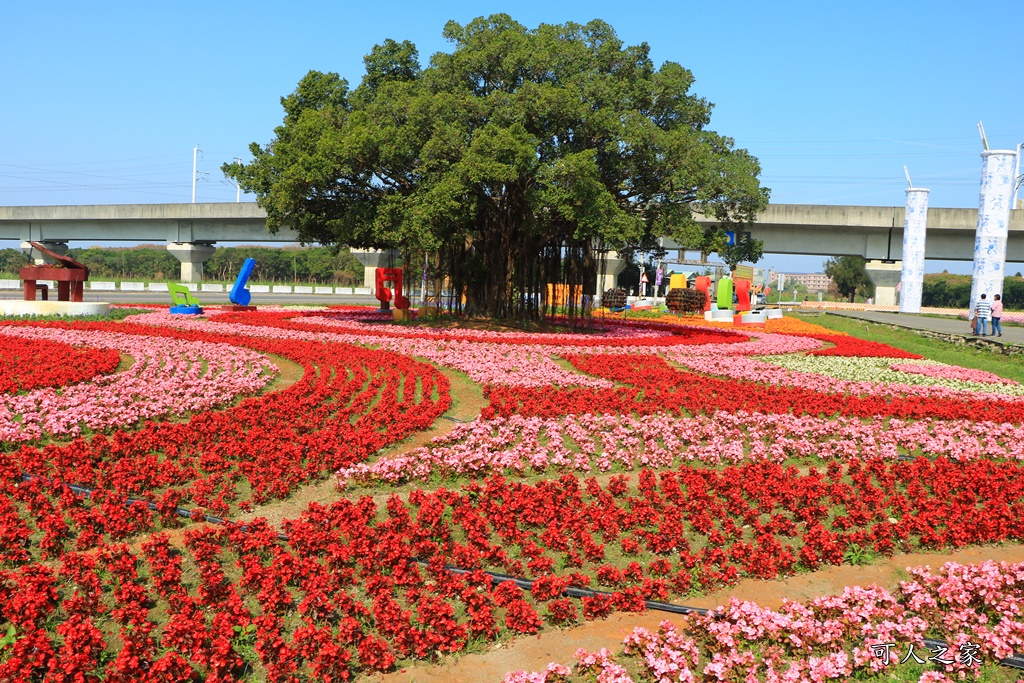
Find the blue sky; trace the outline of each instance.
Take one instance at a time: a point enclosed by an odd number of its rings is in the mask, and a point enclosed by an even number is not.
[[[74,3],[37,1],[0,6],[0,65],[0,205],[190,202],[193,146],[201,147],[197,201],[235,201],[236,190],[219,172],[220,165],[236,156],[246,158],[249,142],[267,143],[282,117],[279,101],[308,70],[335,71],[356,85],[363,74],[362,56],[385,38],[413,40],[425,64],[433,52],[450,50],[440,31],[449,18],[462,23],[493,12],[507,12],[525,26],[603,18],[628,45],[646,41],[657,64],[671,59],[694,71],[694,93],[716,104],[710,125],[762,160],[762,181],[777,203],[903,205],[906,164],[916,186],[931,187],[931,207],[976,207],[982,146],[975,125],[982,119],[992,148],[1013,148],[1024,139],[1024,81],[1021,56],[1024,4],[1021,0],[861,2],[535,2],[293,2]],[[766,263],[792,271],[816,270],[822,259],[775,256]],[[960,262],[949,269],[969,273],[971,262]]]

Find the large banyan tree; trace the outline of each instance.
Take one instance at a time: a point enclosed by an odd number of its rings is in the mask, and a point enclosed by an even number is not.
[[[767,203],[768,191],[759,185],[759,162],[727,138],[708,129],[712,104],[689,93],[694,76],[674,61],[655,69],[646,44],[625,47],[608,24],[598,20],[586,24],[542,25],[531,31],[502,13],[461,25],[449,21],[443,32],[455,49],[435,54],[422,69],[414,44],[389,40],[365,57],[366,75],[354,91],[336,74],[311,71],[282,102],[286,117],[267,146],[252,143],[253,162],[223,167],[268,211],[268,227],[292,225],[304,241],[364,248],[397,248],[414,263],[428,254],[470,314],[497,317],[536,317],[551,284],[563,283],[594,294],[602,253],[654,250],[658,237],[669,236],[695,250],[718,251],[723,245],[722,229],[704,230],[694,219],[694,213],[715,217],[724,229],[743,229]]]

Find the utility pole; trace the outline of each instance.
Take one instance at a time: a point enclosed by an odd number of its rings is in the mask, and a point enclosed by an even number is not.
[[[240,203],[240,184],[236,179],[236,203]],[[234,157],[234,161],[241,165],[243,160],[239,157]]]
[[[201,151],[197,144],[193,151],[192,187],[191,203],[196,204],[196,192],[197,170],[197,156]]]

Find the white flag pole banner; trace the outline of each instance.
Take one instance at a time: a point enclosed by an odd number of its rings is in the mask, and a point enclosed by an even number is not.
[[[902,267],[900,294],[900,313],[920,313],[924,277],[926,232],[929,189],[923,188],[907,188],[906,193],[905,220],[903,236]]]
[[[982,168],[980,198],[973,267],[973,275],[969,309],[973,311],[981,294],[987,294],[986,299],[990,302],[995,294],[1002,294],[1009,220],[1014,184],[1014,166],[1016,158],[1016,150],[990,150],[982,153]]]

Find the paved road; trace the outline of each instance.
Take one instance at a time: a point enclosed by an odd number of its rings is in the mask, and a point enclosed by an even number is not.
[[[872,322],[894,325],[910,329],[923,330],[929,330],[945,334],[957,335],[971,339],[979,339],[1006,345],[1024,346],[1024,327],[1003,325],[1003,337],[972,337],[970,331],[970,323],[963,319],[948,317],[937,317],[874,311],[830,310],[828,314],[860,319]]]

